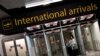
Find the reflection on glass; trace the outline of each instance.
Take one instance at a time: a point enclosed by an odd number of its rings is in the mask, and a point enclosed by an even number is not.
[[[17,42],[16,43],[18,54],[18,56],[28,56],[26,55],[27,53],[26,48],[25,39],[19,39],[15,41]]]
[[[79,17],[81,18],[80,21],[83,20],[91,19],[94,15],[95,14],[90,14],[81,16]]]
[[[50,33],[46,33],[50,43],[52,54],[54,56],[63,56],[62,45],[61,44],[60,33],[58,32],[48,32]]]
[[[75,18],[70,18],[68,19],[62,20],[63,24],[67,24],[69,21],[71,23],[75,21],[77,19]]]
[[[41,26],[40,25],[37,25],[33,26],[27,27],[27,30],[32,31],[32,30],[41,29]]]
[[[66,20],[62,20],[63,24],[67,24],[67,22],[71,19],[64,19]]]
[[[58,22],[59,21],[54,21],[56,22],[52,22],[44,24],[47,28],[48,27],[57,26]]]
[[[16,56],[14,43],[13,41],[6,41],[8,42],[4,42],[6,51],[7,56]]]
[[[35,48],[36,56],[47,56],[47,52],[45,40],[43,35],[36,35],[36,37],[35,35],[33,39]]]
[[[70,18],[70,22],[74,22],[76,19],[77,18]]]

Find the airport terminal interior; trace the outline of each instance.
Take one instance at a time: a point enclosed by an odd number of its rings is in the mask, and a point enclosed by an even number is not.
[[[0,56],[100,56],[100,23],[97,16],[99,14],[93,13],[87,13],[80,11],[80,13],[76,10],[77,12],[75,13],[80,16],[70,17],[72,16],[66,17],[62,17],[64,16],[59,17],[58,15],[60,15],[59,13],[63,13],[61,15],[65,15],[63,11],[59,11],[55,16],[53,15],[54,11],[50,9],[44,8],[47,9],[49,12],[47,14],[51,12],[52,12],[50,17],[53,18],[58,16],[58,18],[63,18],[59,20],[56,20],[45,23],[44,24],[44,20],[42,24],[41,22],[38,24],[33,23],[33,26],[31,23],[31,26],[24,27],[25,32],[20,32],[16,34],[17,33],[13,33],[9,35],[5,35],[0,33]],[[10,4],[7,3],[7,1],[5,2],[2,0],[0,0],[1,4],[0,2],[0,8],[3,8],[1,9],[0,10],[0,16],[1,14],[0,18],[6,18],[5,16],[9,17],[10,16],[16,17],[16,13],[20,20],[20,15],[23,17],[26,17],[24,16],[23,16],[25,11],[29,9],[22,10],[22,11],[18,8],[24,5],[25,5],[27,9],[29,4],[30,5],[31,4],[29,0],[26,0],[26,4],[20,2],[24,2],[24,0],[23,1],[19,0],[20,4],[17,1],[13,1],[17,4],[19,4],[20,5],[12,5],[13,2]],[[38,6],[42,4],[44,6],[48,6],[49,8],[49,4],[48,3],[57,2],[56,0],[51,0],[47,3],[44,4],[43,3],[45,1],[43,0],[39,0],[42,2],[42,3],[39,3],[38,0],[33,1],[38,3],[33,3],[36,4],[31,6]],[[19,11],[13,10],[17,12],[14,12],[12,14],[12,10],[9,10],[9,13],[6,9],[1,6],[5,6],[8,9],[13,9],[17,7],[17,8]],[[94,6],[92,7],[87,9],[88,12],[92,11],[93,7],[96,9],[97,9],[95,3],[94,5],[91,3]],[[44,11],[42,11],[37,12],[41,14],[38,15],[43,15],[40,13],[44,12],[45,10],[43,9]],[[23,22],[19,20],[18,23],[17,25],[22,23]],[[30,13],[30,15],[26,14],[29,16],[30,16],[32,11],[26,11]],[[3,10],[9,14],[5,14],[4,12],[2,12]],[[35,15],[33,12],[33,16],[35,16],[39,14],[37,14]],[[20,29],[21,28],[17,28],[19,32]],[[42,20],[42,16],[41,16],[40,20]],[[83,6],[83,3],[81,7],[84,9],[82,6]],[[10,5],[12,7],[7,7]],[[21,14],[23,11],[23,15],[21,15]],[[79,14],[83,13],[84,14],[80,15]],[[58,9],[55,9],[56,13],[57,12],[56,10]],[[63,0],[59,0],[57,1],[61,1]],[[39,10],[37,7],[37,11]],[[66,13],[65,9],[64,7],[64,10]],[[39,19],[38,17],[37,22]],[[6,32],[6,30],[5,29],[5,34]],[[12,0],[8,1],[10,2]],[[62,5],[61,9],[63,7]],[[4,31],[0,31],[1,32],[3,32]],[[7,33],[11,33],[9,32],[7,32]],[[58,7],[60,8],[59,5]],[[32,21],[32,16],[31,19]],[[72,3],[74,3],[73,1]],[[72,6],[71,8],[73,8]],[[59,8],[58,10],[60,10]],[[24,18],[23,20],[25,20]],[[12,27],[11,25],[10,27]],[[13,27],[15,27],[14,25]],[[0,29],[1,30],[1,26]],[[52,11],[49,11],[50,10]],[[88,11],[89,10],[91,11]],[[94,10],[93,11],[94,13]],[[24,23],[23,24],[24,26]]]
[[[4,35],[0,35],[3,37],[1,37],[1,41],[2,41],[0,46],[1,46],[3,51],[2,52],[4,56],[30,56],[28,55],[37,56],[79,56],[83,55],[88,56],[100,56],[100,36],[99,32],[100,34],[99,28],[98,19],[97,19],[95,14],[87,14],[89,15],[85,15],[81,16],[68,19],[61,20],[47,23],[38,25],[32,26],[26,28],[26,32],[12,35],[8,36]]]

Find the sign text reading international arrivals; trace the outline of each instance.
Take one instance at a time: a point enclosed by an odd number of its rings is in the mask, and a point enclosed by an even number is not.
[[[27,24],[31,24],[31,23],[44,21],[49,20],[55,19],[61,17],[66,17],[70,15],[80,14],[81,13],[93,11],[98,9],[97,5],[92,3],[86,6],[82,6],[80,4],[77,8],[69,9],[63,8],[62,10],[54,12],[49,12],[51,13],[46,12],[40,15],[32,16],[33,17],[21,18],[19,19],[15,18],[14,21],[15,25],[18,26]]]
[[[4,18],[6,19],[0,19],[0,32],[1,34],[5,34],[9,35],[10,34],[14,34],[22,32],[25,32],[26,27],[35,25],[42,24],[50,22],[55,21],[66,19],[67,19],[79,16],[88,14],[93,13],[97,13],[98,9],[99,11],[99,5],[95,2],[97,1],[85,1],[87,2],[82,2],[68,5],[64,4],[66,5],[51,7],[53,8],[47,8],[46,10],[46,8],[42,10],[34,11],[27,12],[22,15],[14,17]]]

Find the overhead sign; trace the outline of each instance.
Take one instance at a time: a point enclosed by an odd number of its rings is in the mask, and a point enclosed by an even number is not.
[[[83,15],[97,12],[97,11],[99,8],[97,3],[95,2],[89,1],[91,2],[86,2],[78,3],[67,5],[59,6],[47,9],[37,11],[33,11],[25,14],[23,16],[13,17],[2,19],[0,19],[0,25],[1,23],[0,28],[0,32],[3,34],[10,34],[24,32],[26,27],[30,26],[35,25],[46,23],[53,21],[55,21],[69,18],[74,17],[80,16]]]

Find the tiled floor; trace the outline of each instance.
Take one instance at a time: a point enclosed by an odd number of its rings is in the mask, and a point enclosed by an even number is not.
[[[85,53],[88,54],[85,56],[100,56],[100,51],[90,51]]]

